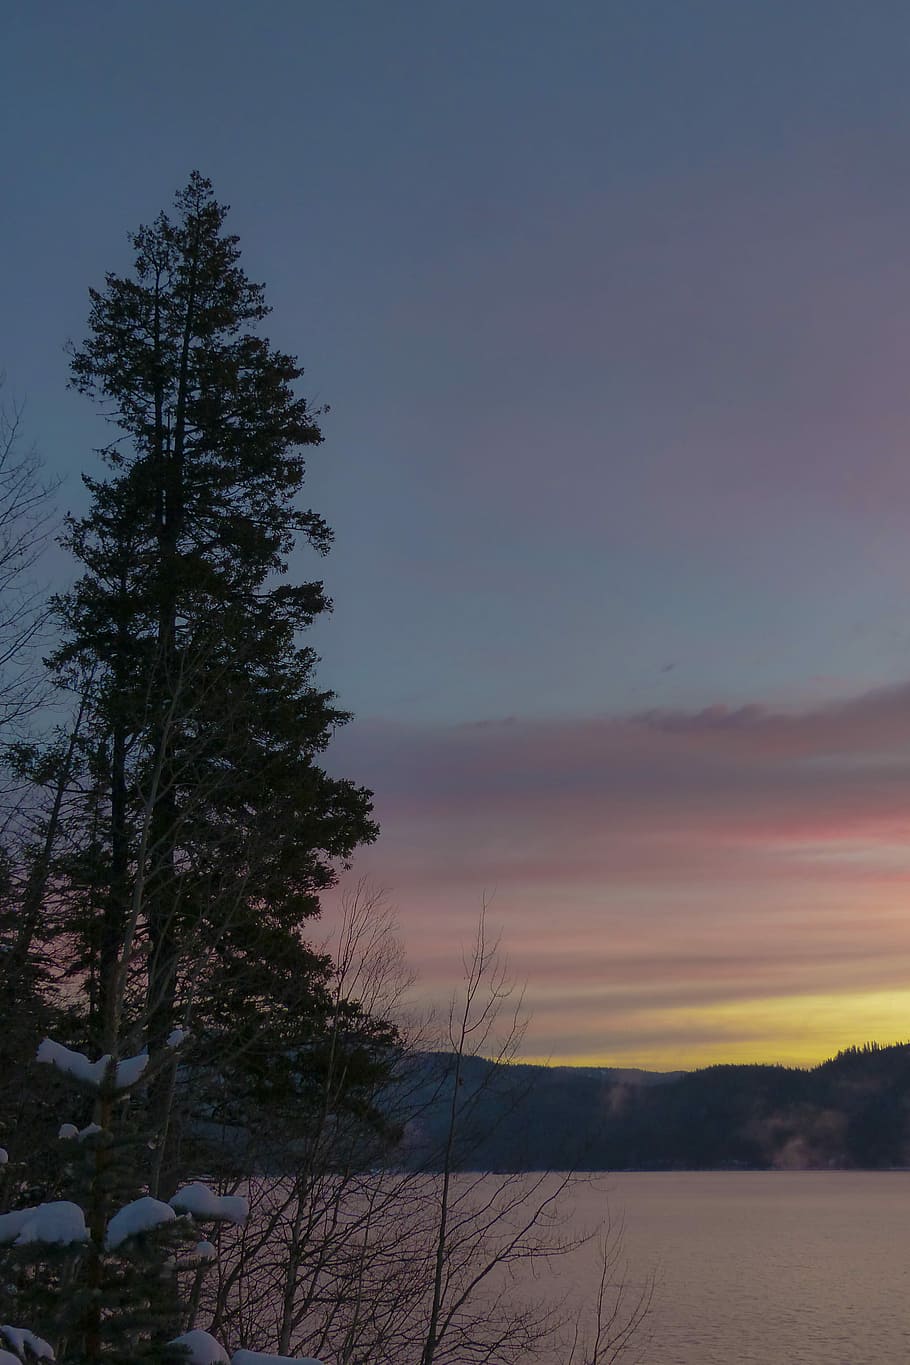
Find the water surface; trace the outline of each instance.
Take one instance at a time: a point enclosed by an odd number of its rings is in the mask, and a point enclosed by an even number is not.
[[[657,1267],[657,1283],[649,1323],[651,1342],[630,1355],[648,1365],[902,1365],[910,1359],[910,1173],[766,1172],[617,1174],[606,1179],[610,1206],[625,1217],[625,1250],[633,1279],[649,1265]],[[576,1196],[575,1219],[593,1221],[601,1194]]]

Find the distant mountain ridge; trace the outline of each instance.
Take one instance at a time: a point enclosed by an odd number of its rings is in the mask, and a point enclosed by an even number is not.
[[[879,1045],[871,1043],[849,1049],[809,1070],[775,1065],[720,1065],[691,1072],[651,1073],[636,1069],[526,1065],[498,1068],[480,1058],[462,1059],[458,1105],[462,1112],[456,1158],[463,1169],[525,1170],[581,1168],[594,1170],[767,1169],[879,1169],[910,1165],[910,1044]],[[453,1058],[432,1053],[424,1059],[435,1079],[427,1082],[419,1118],[410,1125],[398,1158],[408,1163],[425,1162],[438,1145],[452,1103]]]
[[[577,1077],[584,1076],[609,1080],[613,1083],[648,1085],[662,1084],[679,1079],[688,1073],[681,1070],[666,1072],[654,1072],[639,1068],[617,1068],[602,1066],[577,1066],[569,1064],[545,1065],[530,1063],[515,1063],[515,1067],[523,1067],[529,1070],[552,1072],[566,1072]]]

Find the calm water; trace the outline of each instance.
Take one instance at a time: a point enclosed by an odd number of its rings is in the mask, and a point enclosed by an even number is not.
[[[657,1269],[657,1286],[649,1323],[651,1342],[630,1355],[646,1365],[896,1365],[910,1361],[910,1173],[781,1172],[753,1173],[620,1174],[607,1178],[610,1207],[625,1218],[625,1248],[633,1279],[649,1264]],[[594,1221],[600,1196],[595,1193],[577,1201],[576,1218]]]

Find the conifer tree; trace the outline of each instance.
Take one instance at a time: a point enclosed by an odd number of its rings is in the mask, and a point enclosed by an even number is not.
[[[243,1224],[249,1213],[244,1197],[221,1197],[200,1182],[191,1182],[165,1203],[146,1194],[135,1152],[147,1144],[130,1106],[133,1091],[146,1077],[149,1057],[144,1053],[116,1062],[108,1056],[95,1060],[46,1038],[39,1047],[32,1074],[17,1076],[17,1083],[43,1090],[49,1109],[81,1121],[88,1110],[94,1117],[82,1127],[68,1120],[45,1133],[40,1152],[41,1191],[31,1183],[37,1153],[24,1153],[14,1132],[11,1162],[3,1150],[6,1194],[15,1207],[0,1216],[0,1270],[4,1313],[14,1325],[0,1328],[24,1365],[35,1359],[115,1365],[187,1365],[187,1354],[178,1345],[191,1291],[218,1255],[208,1238],[220,1223]],[[225,1353],[208,1337],[213,1362]],[[183,1040],[179,1032],[172,1041],[178,1049]]]
[[[98,403],[116,431],[103,453],[108,477],[85,480],[92,502],[86,517],[70,520],[65,541],[85,571],[74,589],[56,602],[65,640],[52,661],[59,677],[90,674],[94,681],[82,749],[90,772],[84,849],[63,868],[80,911],[69,925],[91,979],[88,1041],[104,1053],[147,1043],[160,1079],[151,1104],[163,1105],[174,1076],[158,1065],[173,1026],[192,1012],[199,1040],[225,1035],[263,1086],[289,1083],[276,1059],[317,1031],[330,963],[307,946],[303,931],[342,860],[375,834],[367,791],[327,775],[318,760],[334,729],[348,718],[314,681],[315,656],[298,636],[329,605],[321,582],[286,583],[288,556],[300,538],[324,555],[332,537],[321,516],[297,506],[305,472],[302,449],[322,441],[317,417],[294,389],[303,372],[293,357],[274,348],[258,329],[267,313],[262,287],[248,279],[209,182],[194,172],[175,209],[133,235],[134,261],[130,276],[108,275],[104,290],[92,291],[88,338],[72,355],[72,384]]]

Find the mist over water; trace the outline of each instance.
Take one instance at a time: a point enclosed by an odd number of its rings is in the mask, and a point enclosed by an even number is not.
[[[625,1173],[607,1177],[600,1191],[576,1201],[572,1220],[590,1225],[598,1217],[598,1198],[625,1222],[625,1249],[629,1277],[634,1281],[655,1267],[657,1283],[645,1341],[627,1357],[644,1365],[896,1365],[910,1358],[910,1172]]]

